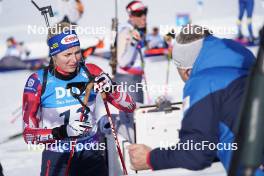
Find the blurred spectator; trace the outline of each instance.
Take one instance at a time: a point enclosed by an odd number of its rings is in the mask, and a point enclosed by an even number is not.
[[[146,38],[147,46],[148,49],[159,48],[163,48],[164,46],[164,41],[162,37],[159,33],[159,29],[158,27],[154,27],[151,34],[148,34]]]
[[[61,22],[65,22],[73,24],[77,24],[77,23],[81,17],[84,11],[84,6],[81,0],[58,0],[57,2],[58,6],[57,13]]]
[[[15,37],[10,37],[6,40],[6,44],[7,48],[5,56],[14,56],[20,58],[22,60],[26,59],[29,56],[30,52],[24,45],[24,42],[18,42],[13,38]]]

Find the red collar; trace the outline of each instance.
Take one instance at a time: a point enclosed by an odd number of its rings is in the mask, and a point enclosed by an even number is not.
[[[69,76],[71,73],[66,72],[62,70],[59,66],[56,66],[55,70],[61,74],[65,76]]]

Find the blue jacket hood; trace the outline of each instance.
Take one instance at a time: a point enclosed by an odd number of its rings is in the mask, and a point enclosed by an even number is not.
[[[223,68],[228,68],[248,70],[252,65],[255,61],[255,58],[251,51],[246,48],[240,44],[232,40],[228,39],[220,39],[216,37],[212,36],[209,36],[204,39],[202,48],[194,64],[191,75],[194,75],[201,71],[205,71],[204,70],[218,67]]]

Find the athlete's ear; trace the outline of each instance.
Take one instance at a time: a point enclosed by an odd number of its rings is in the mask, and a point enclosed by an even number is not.
[[[191,74],[192,69],[183,69],[183,79],[185,83],[189,78]]]
[[[187,69],[186,72],[186,74],[188,78],[188,80],[191,74],[192,69]]]
[[[188,80],[191,73],[191,69],[187,69],[177,68],[179,74],[182,80],[185,82]]]
[[[183,73],[184,82],[186,82],[189,78],[191,74],[192,69],[185,69],[184,68]]]

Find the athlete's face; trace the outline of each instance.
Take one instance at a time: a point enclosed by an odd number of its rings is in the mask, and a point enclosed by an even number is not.
[[[54,56],[54,62],[55,66],[56,66],[60,67],[61,70],[68,73],[71,73],[75,71],[78,65],[78,63],[81,59],[81,51],[80,46],[74,46],[76,47],[72,47]]]
[[[133,25],[137,26],[138,28],[142,28],[146,27],[146,15],[144,14],[140,16],[132,16],[131,14],[130,18],[130,22],[131,21]]]

